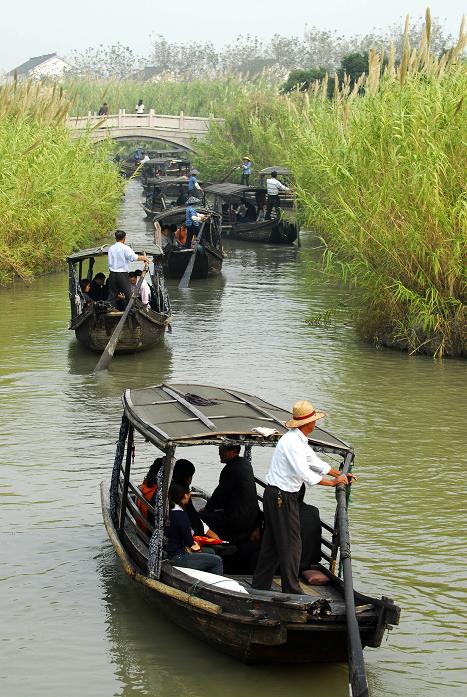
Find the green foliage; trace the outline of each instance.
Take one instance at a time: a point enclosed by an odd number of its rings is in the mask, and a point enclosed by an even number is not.
[[[252,159],[255,170],[270,164],[287,164],[293,173],[300,216],[308,228],[320,233],[327,246],[324,259],[327,269],[337,272],[345,283],[359,288],[362,302],[359,323],[362,334],[378,343],[399,346],[411,352],[423,351],[435,355],[459,355],[465,351],[465,262],[467,203],[465,176],[467,160],[464,98],[467,90],[467,65],[460,59],[465,42],[465,34],[450,52],[439,58],[430,53],[426,34],[418,50],[410,49],[408,26],[400,65],[391,52],[383,71],[384,57],[370,50],[367,75],[353,82],[347,76],[331,101],[327,97],[327,81],[305,93],[296,91],[284,96],[270,89],[265,92],[245,87],[226,116],[224,125],[213,128],[205,141],[198,145],[198,164],[204,175],[213,178],[225,173],[247,153]]]
[[[348,75],[352,84],[363,74],[368,74],[369,70],[368,53],[351,52],[342,57],[341,64],[341,79],[344,73]]]
[[[17,276],[29,281],[34,275],[56,269],[71,250],[87,245],[104,234],[114,225],[122,190],[122,185],[115,166],[109,161],[109,146],[96,149],[86,137],[73,142],[63,121],[70,104],[59,90],[38,84],[24,82],[17,85],[7,86],[0,89],[0,235],[0,284],[10,283]]]
[[[323,80],[327,72],[325,68],[311,68],[309,69],[297,69],[292,71],[289,75],[287,81],[282,85],[282,93],[288,93],[294,90],[307,91],[313,82]]]

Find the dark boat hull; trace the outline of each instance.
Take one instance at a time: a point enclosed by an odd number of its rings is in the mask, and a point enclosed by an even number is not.
[[[119,537],[111,517],[106,486],[101,483],[101,499],[104,522],[111,541],[126,573],[136,581],[150,588],[152,600],[164,615],[184,630],[212,645],[219,650],[247,663],[314,663],[347,661],[347,626],[344,601],[339,599],[339,580],[327,572],[335,588],[333,610],[328,613],[319,594],[288,596],[278,593],[255,592],[247,595],[196,582],[181,570],[163,562],[160,582],[149,578],[144,570],[145,560],[139,540],[125,527]],[[379,646],[388,623],[398,623],[399,609],[388,601],[369,598],[356,593],[359,607],[359,625],[362,645]]]
[[[151,311],[147,314],[143,309],[129,315],[119,338],[115,353],[128,353],[141,351],[152,347],[163,339],[169,321],[161,315]],[[105,348],[122,314],[121,312],[98,314],[91,311],[74,329],[77,340],[89,350],[101,353]]]
[[[196,252],[196,257],[191,278],[196,279],[204,279],[212,275],[220,273],[222,269],[223,256],[219,251],[204,244],[203,249]],[[191,257],[190,250],[183,251],[172,249],[164,254],[163,263],[164,271],[165,275],[174,278],[181,278],[183,275]]]
[[[229,228],[223,228],[223,234],[228,237],[256,243],[279,244],[293,244],[297,238],[298,230],[297,225],[286,220],[282,220],[278,222],[275,220],[256,222],[236,224]]]

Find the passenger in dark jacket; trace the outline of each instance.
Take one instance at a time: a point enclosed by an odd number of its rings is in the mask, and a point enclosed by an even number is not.
[[[221,472],[218,485],[206,505],[204,510],[200,512],[202,518],[209,528],[215,530],[219,537],[237,545],[250,540],[252,533],[257,527],[261,516],[258,502],[253,470],[250,462],[245,457],[239,457],[240,446],[225,445],[219,448],[220,461],[226,465]]]
[[[106,278],[104,273],[100,272],[96,274],[91,282],[91,287],[89,295],[95,301],[103,301],[107,300],[108,296],[108,287],[106,284]]]

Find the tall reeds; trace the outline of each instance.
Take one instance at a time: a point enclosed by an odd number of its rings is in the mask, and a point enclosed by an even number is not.
[[[321,236],[326,246],[324,259],[328,269],[337,272],[344,281],[359,289],[360,307],[358,322],[361,333],[375,342],[439,356],[465,353],[465,257],[467,204],[465,182],[467,167],[465,100],[467,85],[467,63],[462,59],[467,39],[462,25],[457,45],[440,57],[430,52],[430,12],[419,48],[410,47],[408,21],[406,25],[402,60],[397,64],[393,48],[386,57],[371,49],[369,56],[369,74],[352,83],[348,78],[336,88],[333,99],[327,99],[327,81],[317,82],[305,93],[298,92],[286,98],[271,90],[258,94],[245,88],[225,117],[225,125],[213,127],[206,140],[197,146],[197,165],[208,178],[226,171],[248,153],[257,169],[264,165],[288,164],[295,178],[295,192],[304,224]]]
[[[114,224],[122,191],[122,186],[117,170],[110,160],[108,146],[96,148],[85,138],[73,142],[64,123],[70,104],[60,87],[31,82],[21,82],[3,86],[0,93],[0,285],[8,284],[17,276],[29,281],[35,275],[57,268],[71,249],[88,244],[108,231]]]
[[[343,280],[360,288],[363,303],[358,322],[364,335],[378,342],[436,355],[461,354],[465,349],[465,278],[464,274],[467,202],[465,184],[467,158],[464,99],[467,87],[467,65],[460,59],[466,40],[463,28],[457,45],[443,57],[433,56],[429,50],[429,13],[425,33],[418,48],[409,47],[407,22],[402,60],[397,66],[391,57],[384,71],[382,56],[370,51],[370,73],[353,92],[342,89],[336,93],[333,101],[310,99],[309,106],[299,112],[292,106],[287,126],[288,158],[297,182],[297,194],[309,226],[319,231],[327,245],[326,260],[329,268],[337,269]]]

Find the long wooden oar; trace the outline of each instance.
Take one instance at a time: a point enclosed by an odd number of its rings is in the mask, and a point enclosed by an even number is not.
[[[235,165],[220,181],[220,183],[224,183],[228,178],[235,170],[239,168],[239,165]]]
[[[191,253],[191,257],[188,263],[184,273],[182,277],[178,286],[179,289],[183,289],[188,287],[190,281],[196,258],[197,250],[201,240],[205,225],[207,221],[205,220],[202,224]]]
[[[93,372],[95,373],[107,369],[113,356],[121,333],[129,313],[134,303],[135,299],[139,296],[139,292],[146,273],[147,273],[150,266],[146,265],[142,274],[138,282],[134,288],[131,297],[129,301],[105,348]]]
[[[340,556],[343,568],[344,596],[346,609],[349,677],[349,696],[354,697],[368,697],[368,686],[366,677],[362,646],[358,622],[356,614],[351,561],[349,528],[345,485],[339,484],[337,488],[337,515],[339,530]],[[348,453],[345,460],[342,474],[348,474],[353,458],[353,453]]]

